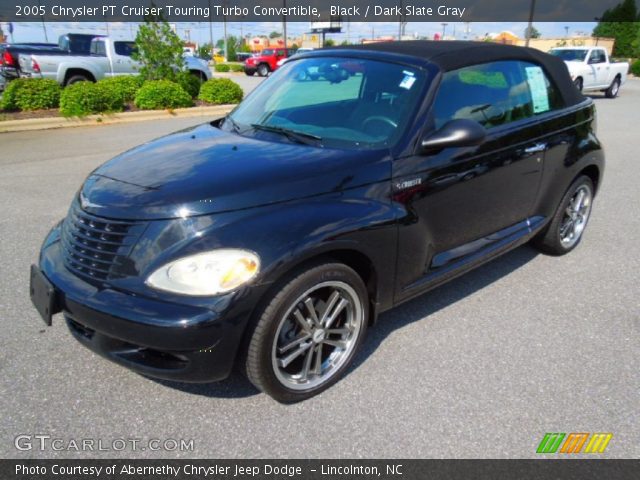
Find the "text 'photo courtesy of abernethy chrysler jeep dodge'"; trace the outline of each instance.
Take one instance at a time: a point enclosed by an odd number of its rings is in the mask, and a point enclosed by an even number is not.
[[[314,50],[289,59],[226,117],[154,140],[117,156],[89,174],[65,216],[44,239],[38,264],[31,267],[31,299],[48,325],[59,311],[76,339],[98,354],[144,375],[178,381],[207,382],[225,379],[237,365],[256,387],[282,402],[300,401],[322,392],[347,372],[368,328],[373,328],[380,312],[390,309],[529,241],[550,255],[566,254],[580,244],[604,170],[604,153],[596,135],[595,104],[575,87],[563,59],[531,49],[477,42],[409,41]]]

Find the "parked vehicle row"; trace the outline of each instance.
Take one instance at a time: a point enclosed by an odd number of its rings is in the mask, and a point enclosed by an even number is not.
[[[114,40],[105,36],[89,34],[66,34],[60,36],[57,44],[28,43],[24,44],[0,44],[0,88],[13,79],[23,77],[55,79],[62,87],[79,81],[96,81],[111,76],[136,74],[139,64],[130,57],[135,50],[135,42],[125,40]],[[211,78],[211,72],[206,61],[190,55],[184,55],[187,70],[204,82]]]
[[[620,87],[625,83],[630,64],[623,62],[611,62],[607,50],[601,47],[560,47],[550,50],[551,54],[564,60],[574,83],[580,91],[602,91],[609,98],[615,98],[619,93]]]
[[[59,311],[75,339],[108,359],[146,375],[181,381],[204,382],[224,379],[236,364],[256,387],[283,402],[301,401],[323,391],[346,373],[369,328],[381,313],[529,241],[546,254],[563,255],[575,249],[583,237],[603,175],[605,155],[596,135],[595,104],[575,88],[562,59],[531,49],[480,42],[410,41],[308,52],[289,60],[226,117],[161,138],[124,153],[98,167],[84,182],[65,217],[45,238],[37,265],[31,267],[31,299],[47,325]],[[332,78],[300,81],[300,74],[313,68]]]
[[[139,63],[132,58],[132,54],[135,50],[135,41],[116,40],[103,36],[95,36],[88,40],[88,53],[74,53],[59,51],[34,52],[20,56],[20,68],[23,75],[38,78],[48,78],[53,79],[63,86],[69,85],[79,81],[95,81],[112,76],[137,74]],[[210,80],[211,74],[207,62],[192,56],[185,56],[186,69],[202,81]],[[61,37],[62,44],[65,36]]]

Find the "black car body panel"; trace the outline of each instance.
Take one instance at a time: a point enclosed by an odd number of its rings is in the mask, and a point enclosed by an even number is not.
[[[277,143],[239,136],[207,124],[170,135],[122,154],[95,170],[83,187],[81,194],[86,203],[85,211],[109,218],[140,219],[160,219],[216,213],[284,202],[353,188],[391,179],[391,157],[387,151],[345,151],[325,148],[311,149],[303,145]],[[292,158],[295,163],[295,169],[291,168]]]
[[[604,153],[595,133],[595,107],[590,99],[488,130],[485,141],[477,146],[447,148],[425,154],[419,141],[435,129],[433,103],[444,73],[431,61],[391,51],[342,50],[307,52],[285,64],[267,83],[302,59],[340,55],[350,59],[375,59],[419,69],[431,79],[400,138],[385,149],[344,149],[298,144],[267,132],[246,135],[232,131],[218,121],[178,132],[124,153],[95,170],[82,187],[66,219],[53,229],[42,246],[39,267],[58,293],[57,310],[63,311],[73,334],[88,347],[119,363],[150,376],[191,381],[223,379],[229,372],[242,345],[247,324],[287,274],[318,258],[332,258],[350,265],[365,278],[371,299],[371,322],[378,313],[422,293],[525,242],[546,226],[573,179],[585,172],[599,187],[604,167]],[[256,280],[229,293],[205,297],[174,294],[152,288],[144,282],[153,271],[173,260],[221,248],[238,248],[258,254],[262,265]],[[94,262],[90,252],[108,255]]]

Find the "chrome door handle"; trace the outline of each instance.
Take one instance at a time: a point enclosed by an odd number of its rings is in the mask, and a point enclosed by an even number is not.
[[[534,145],[526,148],[525,148],[524,152],[527,154],[539,153],[545,151],[547,147],[547,144],[543,143],[538,143]]]

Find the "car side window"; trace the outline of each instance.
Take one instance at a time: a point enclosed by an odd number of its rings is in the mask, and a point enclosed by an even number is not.
[[[590,53],[589,63],[591,64],[604,63],[606,62],[606,58],[603,50],[592,50],[591,55]]]
[[[114,44],[114,49],[116,54],[122,56],[126,56],[130,57],[134,52],[136,50],[135,43],[133,42],[116,41]]]
[[[97,56],[106,56],[106,49],[105,42],[101,41],[93,41],[90,46],[91,54]]]
[[[434,102],[433,113],[436,129],[440,128],[449,121],[456,119],[467,119],[474,120],[489,129],[520,120],[558,108],[560,97],[541,67],[531,63],[519,61],[501,61],[476,65],[445,73]]]

